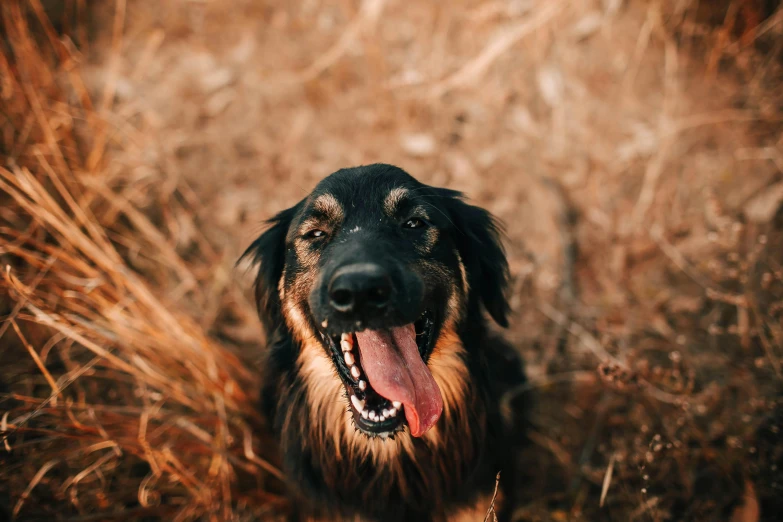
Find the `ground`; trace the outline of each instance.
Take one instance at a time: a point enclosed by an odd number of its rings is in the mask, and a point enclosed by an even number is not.
[[[506,334],[526,357],[531,384],[516,394],[534,402],[521,520],[772,520],[783,492],[781,374],[783,293],[783,135],[781,131],[781,11],[771,2],[491,1],[269,1],[117,0],[87,10],[81,1],[66,2],[49,33],[33,2],[28,23],[10,3],[1,8],[5,30],[0,93],[5,101],[0,173],[2,290],[4,361],[0,433],[8,432],[6,505],[22,519],[54,512],[196,517],[266,516],[284,509],[271,451],[253,407],[258,381],[254,366],[263,345],[245,268],[234,263],[272,214],[298,201],[323,177],[338,168],[381,161],[398,165],[424,182],[461,190],[504,222],[513,280],[511,327]]]

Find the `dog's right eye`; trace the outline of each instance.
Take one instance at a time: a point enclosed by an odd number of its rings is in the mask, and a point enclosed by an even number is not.
[[[426,228],[427,224],[422,218],[413,218],[409,219],[403,224],[403,228],[412,229],[419,229]]]
[[[314,230],[308,231],[305,235],[306,238],[311,239],[316,239],[326,237],[326,233],[325,232],[321,230],[316,229]]]

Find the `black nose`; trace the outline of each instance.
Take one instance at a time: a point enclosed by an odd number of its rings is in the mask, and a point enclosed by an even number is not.
[[[330,304],[336,311],[343,313],[350,313],[363,308],[372,308],[376,311],[386,308],[390,299],[392,287],[390,278],[387,272],[377,264],[361,263],[344,266],[334,272],[328,287]]]

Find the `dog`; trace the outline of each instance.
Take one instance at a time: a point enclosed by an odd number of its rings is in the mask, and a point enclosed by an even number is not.
[[[282,466],[291,494],[291,520],[444,521],[473,513],[472,520],[483,520],[496,486],[496,474],[503,472],[495,507],[501,520],[508,520],[514,504],[516,451],[524,437],[514,414],[503,414],[502,399],[506,391],[525,382],[524,367],[515,350],[490,328],[489,319],[506,328],[510,310],[507,298],[509,271],[497,221],[487,210],[468,204],[461,192],[424,185],[401,169],[384,163],[340,170],[324,178],[309,195],[267,222],[268,227],[241,256],[258,266],[254,293],[268,345],[264,356],[261,406],[279,442]]]

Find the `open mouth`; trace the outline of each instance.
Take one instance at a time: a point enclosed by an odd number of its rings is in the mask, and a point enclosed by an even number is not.
[[[389,436],[403,429],[406,422],[413,436],[421,436],[437,422],[443,407],[440,391],[426,364],[434,345],[434,319],[430,311],[425,311],[418,320],[410,324],[386,329],[364,330],[333,335],[321,334],[331,353],[332,359],[344,384],[355,426],[369,436]]]

